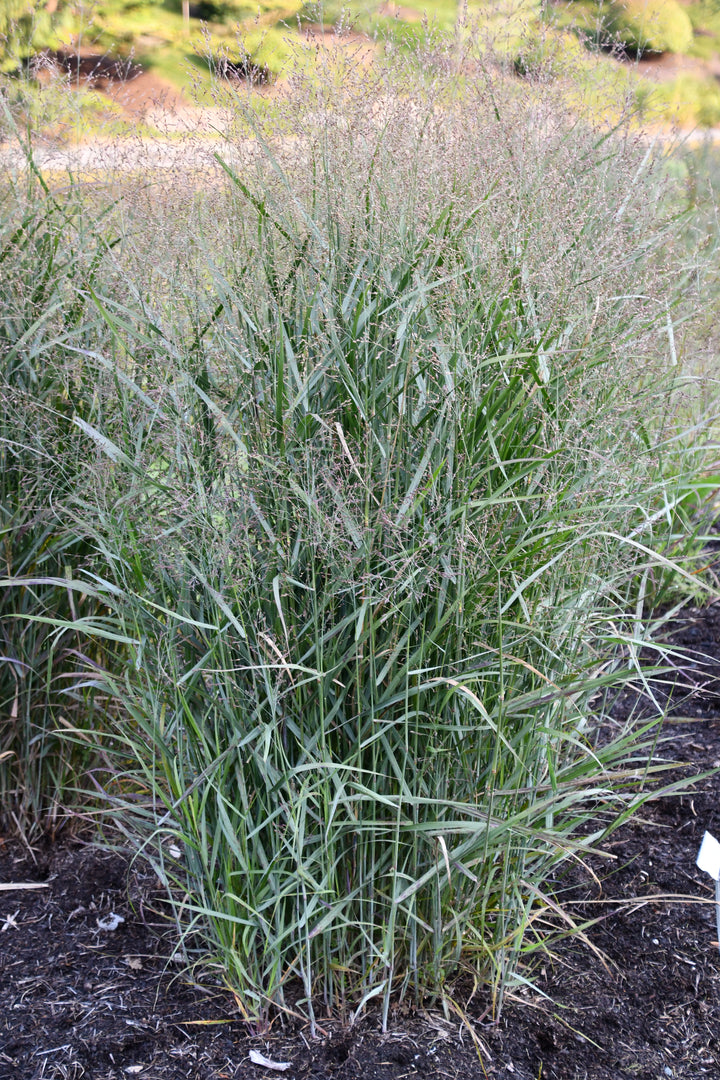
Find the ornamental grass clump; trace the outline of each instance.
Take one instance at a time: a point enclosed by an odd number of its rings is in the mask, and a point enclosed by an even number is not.
[[[103,694],[103,759],[91,774],[112,823],[153,862],[167,889],[188,958],[218,964],[245,1017],[261,1024],[277,1009],[356,1015],[375,998],[387,1023],[392,996],[435,994],[452,1002],[452,981],[464,971],[493,988],[497,1010],[524,954],[541,940],[548,878],[565,862],[587,854],[637,801],[652,731],[621,729],[599,743],[595,733],[608,689],[630,676],[643,635],[642,590],[669,560],[652,552],[670,521],[668,480],[683,468],[674,411],[678,353],[666,334],[679,277],[647,154],[625,140],[589,130],[543,99],[521,103],[504,84],[458,63],[455,44],[422,59],[421,70],[355,69],[344,52],[328,78],[299,76],[262,114],[236,101],[238,139],[227,138],[201,185],[165,178],[161,197],[126,189],[126,235],[78,294],[90,303],[76,364],[95,393],[80,400],[71,426],[84,448],[83,482],[62,504],[63,522],[86,545],[67,586],[101,605],[117,651],[87,668],[84,690]]]

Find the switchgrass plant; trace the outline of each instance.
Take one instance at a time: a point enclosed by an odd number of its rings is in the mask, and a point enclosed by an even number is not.
[[[83,478],[59,500],[64,533],[83,545],[62,595],[90,598],[98,615],[55,617],[56,631],[115,642],[116,652],[85,663],[84,694],[102,694],[101,757],[84,764],[114,826],[153,863],[165,884],[187,958],[219,964],[247,1020],[262,1024],[279,1008],[310,1016],[333,1009],[352,1017],[376,999],[386,1025],[392,996],[435,994],[448,1004],[462,972],[492,988],[496,1013],[534,937],[545,881],[564,861],[583,858],[642,799],[654,724],[596,738],[607,694],[636,672],[644,636],[643,589],[670,564],[661,553],[675,481],[685,467],[675,404],[683,371],[666,333],[690,279],[677,259],[649,154],[620,136],[589,130],[544,95],[522,102],[489,74],[469,80],[452,41],[444,61],[436,40],[417,70],[353,69],[345,54],[325,75],[297,76],[273,115],[242,112],[237,128],[256,137],[228,144],[201,188],[192,187],[180,212],[171,184],[125,193],[123,242],[71,289],[67,304],[83,302],[82,342],[39,331],[49,365],[93,388],[72,411],[53,408]],[[15,605],[33,577],[19,564],[4,586]],[[73,735],[86,755],[87,729]]]

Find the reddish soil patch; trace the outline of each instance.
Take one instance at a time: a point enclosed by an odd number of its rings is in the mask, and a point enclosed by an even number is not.
[[[327,53],[330,58],[344,56],[360,63],[365,66],[369,66],[377,56],[378,46],[366,35],[349,28],[330,26],[322,24],[307,24],[303,29],[304,37],[318,49]]]
[[[380,15],[391,18],[396,18],[402,21],[413,23],[421,22],[425,17],[422,11],[417,9],[396,4],[392,0],[388,0],[377,10]]]
[[[720,782],[715,775],[696,780],[684,794],[654,795],[637,818],[612,835],[605,847],[616,857],[612,874],[601,860],[552,883],[562,903],[578,924],[599,920],[587,932],[601,959],[577,938],[552,943],[533,975],[536,985],[509,998],[499,1024],[492,1022],[486,998],[458,985],[454,998],[462,1003],[484,1050],[477,1051],[468,1026],[432,1007],[399,1007],[385,1036],[371,1013],[350,1030],[336,1020],[320,1021],[326,1033],[313,1040],[307,1027],[279,1025],[261,1037],[241,1022],[232,996],[219,985],[193,985],[170,961],[173,932],[156,913],[158,896],[152,875],[139,865],[129,868],[122,856],[79,843],[40,846],[31,853],[16,841],[0,842],[0,883],[46,883],[47,889],[0,890],[0,1080],[118,1080],[133,1076],[151,1080],[254,1080],[276,1075],[249,1060],[251,1049],[292,1066],[282,1075],[295,1080],[539,1080],[695,1080],[720,1076],[720,965],[710,879],[696,869],[695,860],[704,829],[720,837]],[[670,777],[695,776],[720,765],[720,603],[704,611],[688,608],[671,628],[670,640],[692,652],[656,689],[671,702],[661,757],[691,763]],[[627,690],[615,704],[615,717],[645,709],[642,696]],[[113,914],[125,919],[111,930]]]
[[[149,71],[141,70],[139,74],[130,81],[117,82],[105,88],[105,93],[128,112],[137,116],[142,116],[150,109],[160,109],[172,112],[188,107],[189,103],[186,97],[172,84]]]
[[[691,75],[701,80],[710,79],[720,79],[720,58],[717,54],[708,60],[672,53],[655,54],[647,53],[637,60],[628,60],[624,62],[636,65],[639,74],[648,79],[658,83],[672,81],[682,74]]]
[[[76,52],[44,52],[34,57],[31,63],[32,76],[43,85],[62,78],[70,89],[80,86],[103,94],[119,104],[134,117],[140,117],[150,109],[161,109],[170,112],[187,107],[189,103],[183,94],[173,85],[137,63],[86,49],[81,49]]]

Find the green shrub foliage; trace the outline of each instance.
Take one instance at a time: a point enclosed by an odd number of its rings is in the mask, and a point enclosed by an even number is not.
[[[688,15],[676,0],[622,0],[612,5],[607,27],[613,38],[625,47],[641,54],[645,52],[655,52],[686,53],[690,46],[693,38],[692,24]]]

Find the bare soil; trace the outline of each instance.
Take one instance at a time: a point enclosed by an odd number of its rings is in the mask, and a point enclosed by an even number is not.
[[[132,61],[118,59],[91,49],[81,48],[73,52],[44,52],[34,57],[29,66],[34,79],[44,86],[60,80],[71,90],[81,87],[109,97],[118,104],[134,119],[142,119],[149,110],[156,110],[171,113],[179,109],[193,108],[188,98],[166,79]]]
[[[671,81],[681,75],[690,75],[700,79],[720,79],[720,57],[716,54],[708,60],[677,54],[668,53],[656,54],[646,53],[638,60],[630,60],[626,62],[637,66],[639,74],[655,82],[666,82]]]
[[[0,841],[0,1080],[117,1080],[135,1076],[150,1080],[255,1080],[276,1074],[250,1060],[250,1050],[290,1066],[282,1073],[290,1080],[485,1080],[696,1080],[720,1077],[720,965],[711,880],[696,869],[695,860],[704,829],[720,837],[720,778],[712,774],[696,780],[686,792],[652,797],[637,817],[613,834],[605,846],[615,858],[610,872],[606,861],[574,869],[554,886],[561,903],[578,925],[595,921],[587,931],[593,950],[578,937],[553,941],[532,974],[534,986],[509,997],[499,1022],[492,1019],[488,997],[460,985],[452,990],[468,1022],[431,1005],[398,1007],[386,1035],[371,1012],[350,1029],[337,1018],[319,1020],[322,1030],[315,1039],[299,1020],[259,1035],[241,1020],[233,997],[219,981],[196,984],[170,961],[174,933],[157,913],[158,894],[151,872],[121,856],[79,841],[24,847],[16,840]],[[720,603],[703,610],[689,607],[671,627],[671,640],[692,652],[662,689],[672,703],[660,757],[688,763],[669,777],[696,776],[720,766]],[[628,690],[615,705],[616,717],[645,706],[639,695]]]

